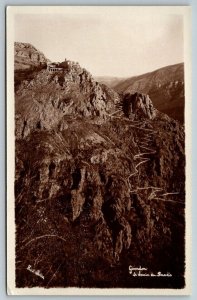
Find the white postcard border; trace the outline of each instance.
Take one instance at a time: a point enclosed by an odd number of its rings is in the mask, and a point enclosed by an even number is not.
[[[191,6],[121,6],[125,13],[136,14],[156,13],[163,14],[181,14],[184,18],[184,37],[185,95],[185,125],[186,137],[185,141],[186,147],[186,232],[186,263],[185,261],[186,268],[185,277],[186,281],[186,285],[184,289],[172,289],[116,288],[100,289],[102,288],[52,288],[48,289],[44,288],[15,288],[15,238],[14,187],[15,162],[14,107],[14,16],[19,13],[24,14],[33,13],[46,14],[60,14],[72,12],[73,13],[89,13],[99,11],[103,13],[119,13],[120,6],[29,6],[7,6],[6,34],[7,38],[7,129],[7,291],[8,295],[103,295],[107,296],[116,295],[191,295],[191,215],[191,151],[192,153],[191,144]]]

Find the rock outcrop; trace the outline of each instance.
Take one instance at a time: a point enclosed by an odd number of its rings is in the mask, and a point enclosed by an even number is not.
[[[132,120],[140,120],[148,118],[148,119],[153,120],[156,116],[156,110],[153,105],[151,100],[148,95],[142,94],[137,92],[133,94],[129,94],[124,95],[123,99],[122,108],[123,106],[123,111],[125,115],[126,116]]]

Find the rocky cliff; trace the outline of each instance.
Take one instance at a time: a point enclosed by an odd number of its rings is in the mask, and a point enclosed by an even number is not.
[[[71,68],[52,74],[45,68],[34,73],[31,79],[21,81],[17,86],[15,98],[16,104],[16,162],[15,185],[16,217],[16,283],[18,287],[65,287],[69,286],[86,287],[149,287],[180,288],[184,286],[184,220],[185,188],[184,129],[179,123],[162,114],[155,109],[149,96],[140,93],[128,94],[122,98],[114,91],[96,82],[88,72],[77,64],[73,63]],[[129,275],[129,265],[147,267],[150,272],[173,273],[173,278],[160,278],[157,284],[150,277],[142,281]],[[43,276],[36,276],[27,270],[29,265]]]
[[[65,68],[61,71],[50,73],[45,66],[41,69],[34,71],[33,76],[27,77],[19,82],[18,78],[18,74],[15,74],[15,79],[18,83],[16,90],[16,95],[15,99],[16,105],[16,137],[21,138],[26,137],[31,131],[38,130],[65,129],[68,125],[66,119],[70,117],[78,118],[82,117],[90,119],[94,118],[94,122],[103,122],[107,117],[115,108],[116,103],[120,100],[119,96],[116,92],[111,90],[95,81],[89,72],[80,67],[78,63],[73,63],[70,67]]]

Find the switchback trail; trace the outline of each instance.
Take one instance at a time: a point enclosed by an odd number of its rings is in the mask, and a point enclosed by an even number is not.
[[[177,195],[180,193],[176,191],[167,191],[160,187],[154,186],[145,186],[143,187],[137,186],[135,190],[134,191],[131,187],[130,179],[138,174],[139,174],[139,167],[143,164],[147,163],[151,159],[149,157],[150,155],[154,155],[157,151],[152,147],[149,145],[153,143],[154,136],[157,134],[157,131],[153,129],[153,127],[151,123],[146,121],[132,121],[125,117],[123,117],[123,112],[119,109],[114,113],[110,115],[108,115],[112,118],[121,119],[119,118],[123,119],[129,123],[128,125],[132,128],[138,130],[142,131],[144,135],[141,139],[140,141],[135,141],[135,143],[139,146],[140,152],[134,155],[134,161],[138,161],[137,162],[134,167],[134,171],[130,174],[127,180],[128,180],[129,190],[130,188],[130,193],[134,193],[136,194],[141,190],[146,190],[150,189],[151,191],[150,196],[147,198],[150,200],[162,201],[167,202],[171,202],[184,205],[182,202],[171,199],[167,199],[166,196],[171,195]],[[121,114],[118,116],[113,116],[119,112]],[[149,128],[146,128],[147,124]],[[159,197],[158,195],[159,192]]]
[[[150,189],[151,191],[150,196],[149,194],[148,200],[154,200],[158,201],[171,202],[184,205],[182,202],[171,199],[167,199],[166,196],[171,195],[176,195],[180,193],[176,191],[165,191],[163,188],[155,186],[145,186],[143,187],[137,186],[135,190],[132,190],[131,187],[130,179],[134,176],[136,176],[139,172],[139,167],[143,164],[147,163],[150,159],[149,156],[155,154],[156,150],[152,147],[149,145],[153,143],[153,141],[154,137],[157,132],[156,130],[148,128],[143,128],[147,125],[152,128],[151,124],[146,122],[146,121],[140,123],[139,121],[135,122],[131,121],[130,127],[134,128],[134,129],[143,131],[144,136],[139,140],[141,141],[136,141],[136,143],[141,151],[138,153],[134,155],[134,160],[139,162],[136,163],[136,164],[134,168],[134,172],[129,175],[128,180],[128,184],[130,189],[130,193],[134,193],[136,194],[141,190],[146,190]],[[159,197],[158,195],[159,192]]]

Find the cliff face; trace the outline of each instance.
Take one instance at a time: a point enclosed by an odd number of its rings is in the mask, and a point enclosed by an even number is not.
[[[45,69],[36,72],[31,80],[21,81],[16,90],[16,168],[15,186],[16,206],[16,264],[16,283],[18,287],[33,286],[56,287],[76,286],[81,287],[141,287],[142,282],[130,276],[128,271],[129,265],[146,267],[153,272],[171,272],[174,278],[160,279],[160,286],[181,288],[184,284],[184,198],[185,190],[184,129],[179,123],[162,114],[155,109],[149,96],[141,94],[129,94],[121,100],[116,92],[96,82],[89,73],[78,65],[72,64],[71,68],[56,74],[51,74]],[[33,276],[27,269],[28,264],[41,272],[44,278]],[[155,283],[150,278],[143,281],[143,287],[154,287]]]

